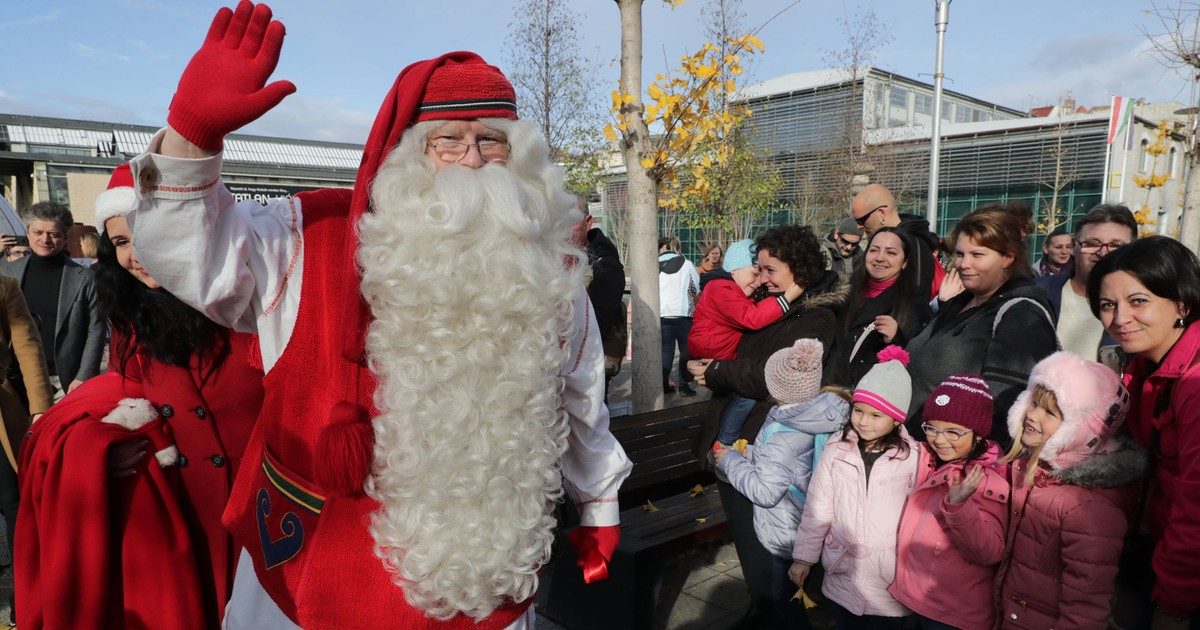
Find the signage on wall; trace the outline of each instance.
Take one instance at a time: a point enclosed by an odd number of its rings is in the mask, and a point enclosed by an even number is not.
[[[252,200],[264,205],[269,199],[278,198],[289,198],[300,192],[318,190],[320,187],[310,186],[292,186],[273,184],[262,185],[254,184],[230,183],[226,182],[226,186],[237,202]]]

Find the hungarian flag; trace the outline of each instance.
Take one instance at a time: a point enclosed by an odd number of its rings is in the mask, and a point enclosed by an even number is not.
[[[1134,103],[1133,99],[1121,96],[1112,96],[1111,111],[1108,131],[1107,142],[1110,146],[1123,132],[1126,136],[1126,149],[1132,148],[1129,145],[1132,139],[1130,132],[1132,128],[1132,120]]]

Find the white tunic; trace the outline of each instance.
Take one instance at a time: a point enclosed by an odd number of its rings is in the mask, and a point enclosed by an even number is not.
[[[221,155],[199,159],[173,158],[157,154],[164,134],[160,130],[145,153],[130,162],[139,203],[128,218],[139,260],[163,287],[219,324],[258,335],[264,370],[269,372],[283,353],[296,323],[300,305],[304,262],[302,209],[300,200],[274,199],[263,205],[251,200],[237,203],[220,180]],[[599,333],[586,292],[581,291],[566,365],[564,400],[570,430],[567,450],[560,461],[567,495],[578,505],[582,525],[605,526],[619,523],[617,493],[632,465],[609,430],[609,413],[604,401],[604,363]],[[278,609],[258,583],[248,556],[243,550],[225,620],[226,627],[282,628],[295,627]],[[531,609],[510,628],[532,628],[534,617]]]

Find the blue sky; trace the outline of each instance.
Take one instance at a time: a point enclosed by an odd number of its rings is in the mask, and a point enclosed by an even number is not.
[[[224,3],[195,0],[23,0],[5,3],[0,19],[0,40],[5,42],[5,69],[0,75],[0,112],[158,125],[163,121],[179,73],[202,40],[214,11]],[[277,0],[270,5],[289,31],[276,77],[294,80],[300,91],[246,131],[273,135],[354,142],[363,141],[380,102],[399,70],[412,61],[459,49],[473,50],[504,69],[506,25],[513,20],[513,0],[445,0],[419,3],[378,0]],[[952,5],[945,64],[948,88],[1021,109],[1054,102],[1069,89],[1082,105],[1104,104],[1112,92],[1158,101],[1190,99],[1186,78],[1165,68],[1149,54],[1139,25],[1155,33],[1157,27],[1145,14],[1146,0],[956,0]],[[751,81],[825,66],[822,52],[843,47],[837,19],[870,9],[889,30],[890,40],[874,52],[877,67],[928,81],[934,60],[933,0],[803,0],[760,32],[767,50],[751,68]],[[674,12],[657,0],[645,0],[644,74],[648,79],[703,43],[702,7],[706,0],[689,0]],[[604,103],[618,76],[619,19],[613,0],[574,0],[572,4],[584,17],[580,44],[602,83],[596,97]],[[758,26],[792,0],[744,0],[745,26]]]

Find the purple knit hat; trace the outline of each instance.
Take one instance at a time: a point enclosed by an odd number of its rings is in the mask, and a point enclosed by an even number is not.
[[[925,402],[923,410],[923,419],[946,422],[962,425],[981,437],[988,438],[992,428],[993,398],[989,387],[979,374],[950,375],[933,390]]]

